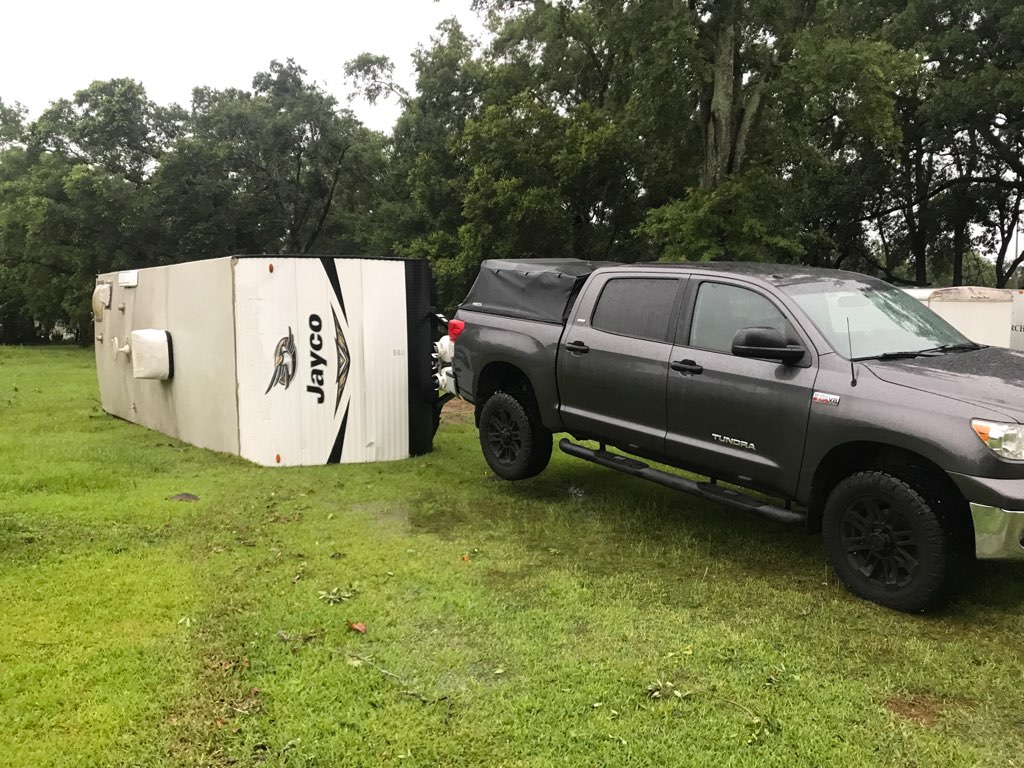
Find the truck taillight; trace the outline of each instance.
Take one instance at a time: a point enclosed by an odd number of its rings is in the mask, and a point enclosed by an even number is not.
[[[465,327],[465,322],[460,320],[450,320],[447,327],[448,335],[453,343],[463,331]]]

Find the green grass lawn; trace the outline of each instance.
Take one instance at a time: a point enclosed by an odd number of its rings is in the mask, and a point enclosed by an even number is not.
[[[470,414],[452,409],[429,456],[388,464],[272,470],[195,448],[105,415],[100,408],[91,353],[72,349],[0,349],[0,766],[460,766],[634,765],[877,766],[1024,766],[1024,566],[979,563],[945,612],[923,618],[898,614],[848,596],[823,561],[819,539],[558,455],[542,477],[514,485],[494,479],[481,458]],[[199,496],[195,503],[168,500],[182,491]]]

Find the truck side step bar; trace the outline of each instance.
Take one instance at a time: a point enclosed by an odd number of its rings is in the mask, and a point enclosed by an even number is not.
[[[706,482],[698,482],[656,469],[634,458],[580,445],[564,438],[559,441],[559,448],[568,455],[660,484],[669,488],[760,515],[777,522],[789,524],[804,523],[806,519],[804,514],[772,505],[764,501],[741,492]]]

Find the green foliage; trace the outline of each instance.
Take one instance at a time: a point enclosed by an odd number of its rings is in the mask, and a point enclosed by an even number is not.
[[[480,117],[467,125],[464,140],[469,164],[472,168],[464,198],[464,212],[469,222],[460,231],[464,254],[477,263],[490,253],[501,259],[515,256],[548,257],[569,252],[571,215],[562,208],[555,165],[557,155],[565,148],[564,120],[548,107],[523,96],[503,105],[488,107]]]
[[[291,60],[283,64],[273,61],[268,71],[256,74],[251,91],[196,89],[193,98],[194,141],[199,152],[219,161],[234,185],[233,196],[242,206],[243,232],[259,231],[257,247],[262,251],[303,254],[312,251],[330,215],[338,190],[359,182],[359,176],[374,172],[365,166],[379,160],[360,150],[362,145],[370,143],[370,133],[346,110],[339,110],[335,100],[316,85],[305,83],[305,71]]]
[[[388,57],[369,53],[363,53],[345,64],[345,73],[359,93],[371,104],[376,104],[378,100],[393,94],[409,97],[394,81],[394,65]]]
[[[441,306],[451,308],[461,301],[478,264],[464,258],[460,250],[460,230],[466,222],[464,200],[472,168],[464,155],[463,137],[468,121],[480,112],[480,94],[484,89],[482,67],[473,57],[473,43],[454,19],[441,24],[431,48],[418,50],[413,57],[417,73],[417,94],[407,102],[394,130],[388,176],[391,182],[386,191],[393,201],[386,224],[397,254],[431,260],[438,281]]]
[[[46,330],[61,322],[76,330],[90,322],[89,297],[96,272],[126,266],[138,261],[137,243],[127,229],[139,202],[134,185],[95,166],[72,162],[57,154],[13,148],[0,155],[0,263],[19,285],[24,301],[22,323],[29,322]]]
[[[24,135],[24,120],[25,110],[17,103],[10,105],[5,104],[2,98],[0,98],[0,150],[5,149],[15,143],[21,141]]]
[[[772,1],[476,0],[492,34],[485,44],[470,38],[454,18],[443,22],[427,44],[412,52],[417,84],[410,92],[397,83],[392,60],[368,51],[347,62],[350,85],[370,102],[393,99],[403,110],[390,137],[368,131],[294,61],[274,62],[245,89],[196,88],[190,109],[152,104],[141,85],[127,78],[95,83],[27,122],[21,106],[0,101],[0,267],[20,286],[4,294],[4,338],[60,323],[85,328],[91,272],[240,253],[360,253],[425,258],[433,264],[442,309],[458,305],[485,257],[570,257],[628,262],[661,258],[781,260],[867,271],[895,281],[926,284],[988,279],[972,254],[992,262],[996,286],[1013,285],[1024,258],[1018,235],[1024,201],[1024,13],[1019,0],[881,0],[871,3]]]
[[[28,126],[22,125],[20,108],[0,105],[0,270],[19,287],[6,289],[0,314],[0,336],[9,341],[29,340],[61,323],[89,339],[91,289],[97,272],[242,253],[360,252],[375,236],[354,212],[367,211],[379,196],[385,145],[319,87],[305,81],[305,72],[291,60],[256,75],[252,91],[196,89],[191,111],[152,104],[141,85],[131,80],[97,81],[68,100],[58,100]]]
[[[780,218],[779,195],[786,193],[785,185],[760,173],[750,173],[726,180],[715,190],[693,190],[686,198],[652,210],[638,231],[654,242],[665,260],[716,261],[722,260],[784,262],[798,261],[804,252],[796,224]]]
[[[53,103],[30,127],[29,134],[32,142],[49,151],[71,159],[103,167],[112,175],[140,184],[166,149],[171,139],[180,128],[185,116],[179,107],[162,108],[149,100],[142,85],[126,78],[94,82],[87,88],[77,92],[73,100],[63,99]]]

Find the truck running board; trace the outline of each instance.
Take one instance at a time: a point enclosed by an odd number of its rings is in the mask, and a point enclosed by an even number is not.
[[[704,482],[698,482],[655,469],[637,459],[579,445],[564,438],[559,441],[559,448],[568,455],[660,484],[669,488],[760,515],[777,522],[793,524],[806,522],[804,514],[776,506],[738,491]]]

